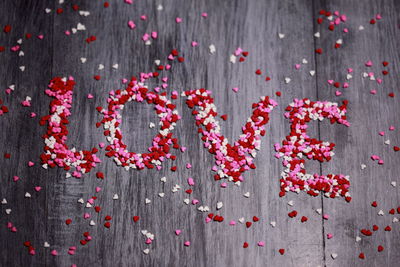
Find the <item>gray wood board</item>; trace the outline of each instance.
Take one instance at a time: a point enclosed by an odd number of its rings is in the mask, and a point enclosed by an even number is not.
[[[11,46],[26,32],[33,32],[34,38],[23,41],[24,58],[9,52],[0,53],[1,63],[0,97],[10,108],[10,113],[0,117],[0,153],[10,152],[11,160],[0,158],[0,198],[7,198],[8,204],[2,206],[1,225],[10,221],[18,227],[18,233],[12,233],[5,227],[0,227],[0,261],[3,266],[99,266],[333,266],[395,266],[400,258],[397,226],[389,233],[382,230],[392,219],[386,212],[398,204],[398,190],[389,184],[397,179],[399,161],[391,146],[400,140],[396,131],[390,132],[386,129],[392,124],[397,126],[399,112],[398,97],[390,98],[386,95],[392,91],[397,92],[399,53],[398,5],[396,1],[306,1],[137,1],[132,5],[112,1],[106,10],[100,1],[77,1],[80,7],[92,13],[85,18],[72,11],[69,2],[63,5],[50,1],[7,1],[0,3],[0,25],[13,24],[11,34],[0,33],[0,45]],[[52,100],[43,93],[53,76],[73,76],[76,82],[69,128],[68,145],[80,149],[89,149],[106,140],[101,130],[94,126],[101,119],[95,107],[105,105],[109,91],[123,87],[120,79],[154,70],[154,59],[164,59],[174,47],[185,56],[185,63],[174,64],[169,74],[169,92],[205,87],[212,91],[219,114],[228,114],[228,120],[221,123],[223,134],[232,142],[240,135],[242,126],[250,115],[251,105],[266,94],[279,102],[266,126],[267,133],[255,161],[257,169],[244,173],[246,180],[240,187],[231,185],[223,190],[213,178],[213,156],[204,149],[191,113],[183,98],[174,101],[182,118],[174,132],[187,151],[177,154],[178,171],[170,172],[171,162],[164,163],[164,170],[125,171],[99,151],[102,163],[82,179],[65,179],[65,172],[60,169],[45,170],[40,167],[39,156],[43,149],[42,135],[46,129],[38,125],[39,117],[49,114],[48,105]],[[341,125],[328,126],[328,122],[310,123],[309,136],[336,143],[335,154],[330,163],[307,162],[307,172],[340,173],[350,174],[352,202],[347,204],[343,199],[314,198],[302,193],[278,197],[282,162],[274,157],[273,145],[282,141],[289,132],[289,122],[283,115],[285,107],[297,97],[333,101],[350,100],[348,116],[352,126],[348,128]],[[157,122],[157,117],[150,105],[129,103],[124,110],[122,127],[125,141],[131,151],[145,152],[157,130],[148,128],[149,122]],[[226,219],[223,223],[204,223],[205,214],[183,203],[185,192],[172,193],[171,189],[176,183],[188,189],[186,180],[190,175],[197,182],[191,198],[195,198]],[[348,16],[349,34],[343,35],[340,31],[328,32],[326,22],[321,26],[315,23],[320,8],[340,11]],[[382,70],[380,62],[387,59],[390,72],[374,97],[369,92],[374,84],[361,78],[367,59],[375,63],[373,70],[378,73]],[[76,201],[80,198],[87,199],[94,195],[99,196],[96,204],[102,207],[100,214],[90,211],[97,226],[89,226],[89,220],[83,219],[83,213],[89,210]],[[354,77],[341,97],[334,96],[335,89],[327,84],[328,79],[344,80],[347,66],[354,69]],[[244,63],[230,64],[229,57],[238,46],[251,53]],[[381,227],[377,233],[356,243],[355,238],[361,228],[370,228],[374,223]],[[240,223],[233,227],[227,224],[242,217],[249,221],[255,215],[261,220],[248,229]],[[156,30],[160,37],[149,46],[143,45],[142,34]],[[62,32],[76,26],[80,21],[88,30],[67,36]],[[155,234],[155,240],[150,246],[144,243],[143,228]],[[94,239],[83,247],[78,244],[84,231],[89,231]],[[29,239],[36,248],[36,256],[30,256],[22,243]],[[381,155],[386,162],[382,167],[370,160],[371,153]],[[24,108],[19,104],[27,95],[32,96],[32,108]],[[369,25],[369,18],[380,12],[384,18],[375,25]],[[12,97],[5,95],[3,89],[12,84],[17,85]],[[111,229],[103,227],[105,215],[113,216]],[[314,211],[319,208],[331,216],[326,222]],[[335,50],[332,43],[343,36],[343,48]],[[68,247],[78,245],[75,256],[67,255]],[[104,172],[106,178],[102,181],[95,177],[96,170]],[[126,24],[131,18],[138,26],[130,31]],[[297,70],[293,67],[304,58],[309,62]],[[92,34],[98,39],[88,45],[84,40]],[[291,220],[287,214],[296,209],[300,215]],[[213,43],[218,51],[210,56],[208,47]],[[317,46],[324,49],[323,55],[315,55],[314,50]],[[214,208],[220,200],[225,206],[218,212]],[[376,199],[380,206],[374,210],[369,204]],[[53,11],[60,6],[65,9],[59,16]],[[143,13],[150,17],[146,22],[138,19]],[[386,248],[379,254],[375,248],[381,244]],[[367,258],[363,261],[356,257],[363,251]],[[39,115],[34,119],[28,118],[31,110]],[[132,220],[134,214],[142,217],[136,224]],[[191,41],[199,41],[199,47],[191,48]],[[29,159],[36,163],[35,167],[27,168]],[[388,133],[384,138],[377,134],[382,129]],[[11,180],[15,174],[22,178],[16,183]],[[387,215],[381,217],[376,214],[382,208]],[[68,227],[64,222],[68,217],[74,220]],[[182,229],[181,236],[175,236],[174,229]],[[299,222],[302,215],[310,219],[305,223]],[[32,189],[38,185],[44,189],[38,193]],[[257,247],[257,241],[265,241],[265,247]],[[58,256],[49,255],[53,248],[59,252]],[[321,38],[312,37],[316,31],[321,31]],[[264,75],[256,76],[255,69],[261,69]],[[45,241],[51,243],[51,248],[42,248]],[[174,23],[177,16],[184,20],[181,24]],[[281,247],[287,251],[283,256],[277,252]],[[326,233],[334,233],[334,238],[327,240]],[[186,240],[191,240],[191,247],[183,247]],[[200,16],[203,11],[209,13],[206,20]],[[163,185],[160,180],[164,175],[169,180]],[[382,143],[387,139],[392,140],[390,147]],[[335,261],[330,257],[333,252],[339,254]],[[163,4],[164,10],[157,11],[157,4]],[[249,249],[242,248],[243,242],[249,242]],[[45,14],[44,8],[51,8],[53,13]],[[24,198],[25,192],[30,192],[33,198]],[[12,208],[11,215],[6,215],[5,208]],[[290,76],[291,82],[285,85],[284,78]],[[101,81],[94,80],[93,75],[101,75]],[[80,57],[88,58],[85,64],[80,63]],[[368,164],[365,170],[360,169],[360,163]],[[278,32],[286,34],[284,39],[278,38]],[[34,36],[44,33],[44,41]],[[23,73],[17,67],[22,65],[27,67]],[[149,246],[149,256],[141,251]],[[145,205],[145,198],[151,199],[151,205]],[[295,201],[293,208],[286,204],[291,200]],[[87,99],[87,93],[94,94],[94,99]],[[366,29],[359,32],[358,25],[364,25]],[[191,163],[193,167],[186,170],[185,163]],[[238,94],[232,91],[232,87],[239,87]],[[244,192],[250,192],[250,199],[243,196]],[[98,70],[98,64],[104,64],[104,70]],[[316,70],[316,76],[309,75],[310,70]],[[165,198],[158,197],[159,192],[165,192]],[[112,200],[114,194],[119,194],[119,200]],[[119,63],[118,71],[110,66]],[[102,188],[101,192],[94,193],[97,186]],[[279,89],[281,97],[274,96]],[[276,221],[275,229],[269,224]],[[267,75],[273,79],[265,81]]]

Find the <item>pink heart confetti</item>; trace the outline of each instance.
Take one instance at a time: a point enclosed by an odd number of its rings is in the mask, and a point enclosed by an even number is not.
[[[188,181],[189,186],[194,186],[195,185],[194,180],[194,179],[190,177],[189,176]]]

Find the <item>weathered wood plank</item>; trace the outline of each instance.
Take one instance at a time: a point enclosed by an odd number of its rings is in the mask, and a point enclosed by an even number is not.
[[[336,155],[331,162],[322,164],[324,174],[333,173],[342,173],[350,176],[352,203],[346,203],[340,200],[324,199],[324,212],[332,217],[324,223],[326,233],[333,233],[334,237],[326,242],[327,266],[362,266],[367,263],[373,266],[391,266],[399,261],[399,254],[393,251],[399,246],[397,226],[392,221],[394,216],[388,214],[389,209],[397,207],[399,196],[397,188],[391,186],[391,181],[398,181],[398,169],[399,159],[393,150],[393,146],[399,143],[397,131],[392,132],[388,130],[390,125],[397,125],[400,112],[397,97],[393,98],[387,97],[390,92],[398,93],[398,78],[395,73],[398,73],[399,55],[396,49],[399,45],[398,15],[399,5],[396,1],[366,1],[361,5],[344,1],[315,1],[315,15],[321,9],[340,12],[348,17],[348,21],[344,24],[349,30],[349,34],[344,34],[338,29],[331,33],[326,29],[327,25],[319,26],[314,22],[315,28],[321,32],[321,38],[316,40],[317,47],[326,47],[326,53],[317,56],[317,78],[319,99],[341,102],[344,98],[349,100],[348,118],[352,125],[348,128],[340,125],[328,126],[329,122],[321,122],[321,139],[337,144],[335,150]],[[371,229],[373,224],[379,225],[380,230],[370,237],[361,236],[360,230],[364,228]],[[349,83],[349,89],[337,89],[327,83],[328,79]],[[375,72],[375,77],[383,79],[382,86],[362,76],[362,72]],[[380,166],[369,157],[374,154],[379,155],[384,161],[384,165]],[[343,38],[343,47],[335,50],[332,46],[338,38]],[[383,18],[374,25],[368,23],[379,12]],[[353,79],[346,81],[347,68],[354,68]],[[383,230],[387,225],[391,225],[394,230],[388,233]],[[375,64],[369,68],[364,65],[369,59]],[[362,251],[367,258],[363,261],[357,257]],[[383,245],[386,249],[382,252],[377,252],[378,245]],[[390,74],[384,77],[381,73],[383,69],[389,70]],[[381,208],[386,213],[383,217],[376,215]],[[389,61],[390,65],[386,69],[382,65],[382,61]],[[376,208],[372,208],[371,203],[376,200],[380,205]],[[335,97],[335,89],[344,93],[339,97]],[[339,256],[334,260],[329,256],[334,252]],[[355,243],[356,236],[362,237],[361,242]],[[369,94],[372,89],[378,90],[376,95]],[[379,135],[380,130],[387,132],[384,137]],[[385,145],[384,141],[390,139],[391,145]],[[361,164],[367,164],[366,168],[362,171]],[[360,25],[364,26],[365,30],[359,30]]]
[[[47,199],[45,194],[35,192],[34,187],[41,186],[46,192],[48,176],[47,172],[38,167],[28,168],[28,161],[39,163],[39,156],[43,148],[40,136],[44,130],[38,125],[38,117],[30,119],[30,112],[41,113],[48,112],[43,91],[51,75],[52,47],[52,17],[44,14],[45,7],[52,8],[53,4],[48,1],[2,1],[0,11],[0,23],[2,31],[0,35],[0,44],[8,49],[0,54],[0,60],[2,64],[0,71],[0,96],[9,108],[10,112],[0,118],[0,148],[1,152],[0,171],[1,184],[0,189],[0,199],[6,198],[7,204],[1,206],[0,253],[0,261],[2,266],[40,266],[45,264],[48,252],[42,249],[37,249],[37,255],[33,257],[29,255],[23,246],[24,241],[30,240],[35,247],[42,247],[49,223],[47,219]],[[10,52],[9,49],[13,46],[18,45],[17,39],[23,40],[19,50],[24,52],[24,56],[18,56],[19,52]],[[21,103],[27,95],[32,97],[32,107],[22,107]],[[7,222],[11,222],[17,229],[17,233],[12,233],[6,226]],[[9,95],[5,95],[5,89],[14,84],[16,90]],[[11,32],[7,34],[3,33],[3,27],[7,24],[12,26]],[[5,159],[2,153],[11,153],[11,159]],[[31,33],[32,37],[28,41],[25,37],[25,33]],[[31,194],[32,198],[23,198],[26,192]],[[17,182],[13,182],[13,176],[21,177]],[[45,35],[42,41],[36,37],[41,34]],[[11,209],[11,215],[6,215],[6,209]],[[21,71],[18,66],[25,66],[25,71]]]

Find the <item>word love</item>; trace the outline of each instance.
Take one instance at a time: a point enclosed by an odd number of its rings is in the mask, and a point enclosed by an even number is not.
[[[168,159],[173,160],[177,159],[171,149],[179,149],[183,152],[185,148],[180,146],[178,138],[173,136],[173,131],[180,118],[175,105],[168,99],[166,91],[159,94],[159,90],[150,90],[145,84],[146,79],[153,78],[152,73],[142,75],[139,82],[134,76],[124,90],[111,91],[107,100],[107,108],[97,107],[97,111],[102,115],[101,121],[96,124],[97,128],[103,126],[106,139],[108,143],[105,149],[107,157],[113,158],[116,164],[127,169],[137,169],[141,170],[145,168],[162,170],[162,162]],[[284,196],[287,191],[295,192],[306,191],[309,195],[316,196],[321,192],[332,198],[339,196],[345,197],[347,201],[351,200],[348,190],[350,185],[348,176],[329,174],[325,176],[317,174],[307,174],[305,170],[305,158],[321,161],[329,161],[333,155],[334,144],[310,138],[306,133],[307,123],[313,120],[321,121],[326,117],[332,122],[350,126],[346,120],[347,100],[340,106],[336,103],[295,99],[286,109],[285,117],[291,121],[291,131],[281,145],[275,143],[276,158],[282,158],[285,169],[282,175],[280,196]],[[184,91],[181,96],[186,97],[186,104],[191,109],[205,148],[215,157],[215,164],[212,168],[215,180],[226,179],[235,183],[244,181],[243,173],[256,167],[254,162],[257,152],[261,147],[261,137],[266,134],[265,127],[269,120],[269,114],[278,103],[267,96],[261,97],[258,102],[252,104],[252,114],[242,128],[242,133],[237,141],[230,144],[227,138],[221,134],[217,110],[211,92],[205,89]],[[43,117],[40,122],[41,126],[47,124],[47,131],[43,137],[45,141],[44,152],[41,156],[43,167],[61,167],[68,171],[73,170],[72,176],[80,178],[83,173],[87,173],[101,161],[96,157],[97,149],[78,151],[74,148],[70,150],[66,144],[68,133],[67,127],[68,119],[71,113],[73,90],[75,83],[72,77],[66,78],[55,77],[50,81],[49,88],[44,92],[55,99],[50,103],[50,115]],[[123,141],[123,135],[120,126],[122,122],[122,116],[120,112],[128,102],[135,102],[152,104],[159,118],[159,131],[153,138],[151,145],[146,153],[137,153],[128,151],[127,146]],[[174,166],[170,169],[174,171],[178,168]],[[171,97],[176,100],[176,94]],[[226,114],[222,118],[226,121]],[[67,173],[67,177],[72,175]]]

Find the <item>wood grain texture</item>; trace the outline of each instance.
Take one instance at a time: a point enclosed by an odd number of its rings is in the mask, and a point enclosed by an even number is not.
[[[0,227],[0,266],[167,266],[363,266],[396,266],[400,259],[398,225],[393,224],[391,234],[382,230],[393,217],[376,215],[380,208],[386,212],[400,203],[398,189],[390,186],[391,181],[398,181],[399,157],[384,142],[388,137],[394,145],[400,143],[399,134],[387,130],[390,125],[398,125],[399,107],[397,98],[386,97],[391,90],[398,94],[399,52],[399,4],[397,0],[365,1],[364,5],[355,1],[321,1],[301,0],[269,1],[209,0],[139,1],[129,6],[120,1],[110,2],[110,8],[104,9],[101,1],[74,1],[84,10],[91,11],[90,17],[82,17],[70,8],[70,2],[63,5],[50,1],[7,1],[0,2],[0,25],[13,24],[11,35],[0,33],[0,45],[11,46],[25,33],[44,34],[44,41],[34,38],[23,41],[24,58],[10,52],[0,53],[0,96],[10,108],[11,113],[0,117],[0,153],[10,152],[11,160],[0,158],[0,198],[7,198],[8,204],[2,206],[0,221],[3,225],[10,221],[18,227],[18,233],[12,233],[5,227]],[[223,190],[213,178],[213,156],[204,149],[191,113],[183,98],[174,101],[182,118],[173,132],[188,151],[177,154],[178,171],[170,172],[171,162],[165,162],[163,170],[125,171],[99,151],[102,163],[82,179],[65,179],[65,172],[60,169],[43,170],[39,165],[39,156],[42,151],[44,127],[38,126],[39,117],[47,115],[50,98],[43,94],[50,79],[56,76],[73,76],[76,82],[69,128],[68,145],[80,149],[89,149],[105,141],[102,131],[94,126],[101,118],[95,107],[106,105],[106,98],[111,90],[123,88],[121,79],[153,70],[155,59],[164,60],[173,47],[183,52],[186,62],[172,65],[167,92],[206,88],[212,91],[219,114],[228,114],[228,120],[221,123],[223,134],[232,142],[237,139],[251,111],[251,104],[266,94],[280,103],[271,113],[266,135],[255,161],[257,169],[244,173],[246,181],[239,187],[232,185]],[[328,126],[329,122],[311,123],[307,133],[312,137],[336,143],[335,156],[330,163],[307,162],[307,172],[340,173],[350,174],[352,202],[348,203],[341,199],[314,198],[302,193],[279,198],[279,179],[283,164],[274,157],[273,145],[282,141],[289,132],[289,122],[283,115],[285,107],[296,98],[306,98],[315,100],[350,101],[348,115],[352,126],[348,128],[342,125]],[[149,122],[157,122],[157,117],[150,105],[129,102],[124,109],[122,127],[125,141],[132,152],[145,151],[158,130],[148,128]],[[225,206],[217,213],[225,217],[224,223],[204,223],[205,214],[182,202],[187,196],[183,190],[172,194],[171,188],[177,183],[187,190],[187,177],[193,177],[196,182],[192,196],[215,212],[216,203],[222,201]],[[315,22],[320,8],[340,11],[348,16],[349,33],[343,37],[344,46],[336,51],[333,42],[344,35],[340,31],[330,32]],[[368,59],[375,63],[373,71],[381,72],[380,61],[389,60],[390,73],[374,97],[368,92],[376,85],[361,77]],[[326,84],[328,79],[344,80],[348,66],[354,69],[353,79],[340,97],[335,96],[333,87]],[[72,256],[67,254],[68,248],[79,244],[84,231],[89,231],[94,239]],[[231,64],[228,59],[238,46],[250,52],[246,62]],[[99,196],[95,204],[102,207],[100,215],[76,202],[80,198],[87,199],[94,195]],[[380,231],[356,244],[355,239],[361,228],[370,228],[374,224],[379,225]],[[249,222],[254,215],[262,219],[247,230],[244,225],[228,226],[228,222],[243,217]],[[141,39],[142,34],[158,30],[159,37],[146,47]],[[88,29],[68,36],[63,33],[81,22]],[[149,246],[140,231],[146,229],[155,234],[155,241]],[[30,256],[22,244],[30,239],[36,249],[36,256]],[[381,155],[386,163],[380,167],[369,158],[371,154]],[[19,103],[28,95],[32,96],[32,108],[23,108]],[[15,82],[17,88],[11,97],[4,94],[3,89]],[[384,19],[375,25],[369,25],[369,19],[381,12]],[[103,225],[105,215],[112,215],[112,228],[106,229]],[[89,226],[89,220],[82,219],[85,212],[90,212],[97,226]],[[326,222],[314,211],[319,208],[331,216]],[[105,180],[95,179],[96,170],[105,172]],[[138,27],[131,31],[126,24],[132,18]],[[287,213],[297,209],[299,216],[290,220]],[[84,40],[92,34],[98,38],[88,45]],[[314,50],[317,46],[325,49],[323,55],[315,55]],[[208,47],[213,43],[218,51],[210,56]],[[293,65],[301,64],[303,58],[309,62],[296,71]],[[381,205],[373,210],[369,204],[376,199]],[[63,14],[58,15],[53,11],[60,6],[65,7]],[[364,251],[368,259],[362,261],[356,257]],[[41,193],[34,192],[33,186],[43,186]],[[38,113],[37,119],[28,118],[31,111]],[[308,223],[299,222],[302,215],[309,217]],[[380,243],[386,249],[380,253],[375,250]],[[34,161],[37,166],[28,169],[28,160]],[[377,134],[382,130],[388,131],[388,136],[382,137]],[[132,220],[134,214],[142,217],[136,224]],[[22,178],[16,183],[11,180],[14,174]],[[265,241],[266,247],[257,247],[257,241]],[[143,22],[138,18],[145,13],[149,19]],[[67,218],[73,218],[71,226],[64,225]],[[181,236],[175,236],[174,229],[182,229]],[[57,249],[59,256],[50,255],[51,249]],[[255,75],[256,68],[264,71],[262,76]],[[334,233],[334,239],[326,239],[326,233]],[[192,241],[189,249],[182,244],[187,240]],[[316,31],[321,31],[321,38],[312,37]],[[162,176],[168,177],[165,185],[159,181]],[[42,248],[45,241],[51,243],[51,248]],[[177,16],[184,20],[181,24],[174,23]],[[309,76],[309,70],[317,70],[315,77]],[[141,252],[148,246],[150,250],[149,256]],[[281,247],[287,251],[283,256],[277,252]],[[243,242],[249,242],[250,248],[242,249]],[[200,42],[198,47],[191,47],[191,41]],[[200,16],[201,12],[208,12],[207,20]],[[111,69],[114,63],[119,63],[119,70]],[[32,198],[24,198],[25,192],[31,192]],[[5,208],[12,208],[11,215],[6,215]],[[291,82],[285,85],[284,78],[290,76]],[[93,75],[101,75],[101,81],[94,80]],[[339,255],[334,261],[330,256],[333,252]],[[365,170],[360,169],[360,163],[368,164]],[[53,10],[49,15],[44,12],[45,7]],[[22,65],[27,67],[23,73],[17,67]],[[163,5],[163,11],[157,11],[158,3]],[[286,38],[278,39],[278,33],[284,33]],[[101,193],[95,193],[95,187],[102,187]],[[87,99],[87,93],[94,94],[94,99]],[[366,29],[359,32],[358,25],[364,25]],[[193,167],[186,170],[185,163],[191,163]],[[291,200],[295,201],[293,208],[286,203]],[[233,87],[239,87],[238,93],[231,92]],[[244,192],[250,192],[250,199],[243,196]],[[159,192],[165,192],[165,198],[158,197]],[[281,97],[274,96],[277,91],[283,92]],[[114,194],[120,195],[118,200],[112,200]],[[104,64],[104,70],[98,70],[99,64]],[[145,206],[145,198],[153,202]],[[80,57],[88,58],[82,65]],[[270,223],[276,221],[275,229]],[[265,81],[267,75],[273,79]]]
[[[387,97],[390,92],[398,92],[398,71],[399,55],[395,48],[399,46],[399,30],[397,26],[399,6],[398,1],[366,1],[367,10],[357,5],[346,5],[347,1],[316,1],[316,9],[339,10],[351,20],[350,33],[343,38],[345,53],[335,52],[332,46],[333,39],[327,37],[317,40],[317,46],[329,47],[327,53],[317,57],[317,79],[319,98],[325,100],[334,98],[334,88],[325,82],[329,79],[345,81],[347,68],[354,68],[353,79],[349,81],[350,87],[342,90],[343,94],[339,99],[349,99],[348,115],[351,127],[330,126],[324,121],[320,126],[322,140],[334,140],[336,158],[323,166],[324,173],[344,172],[351,176],[353,201],[349,203],[325,200],[323,209],[335,219],[325,223],[325,232],[336,232],[334,240],[326,240],[326,253],[336,253],[340,256],[334,260],[328,256],[326,266],[365,266],[356,256],[361,252],[365,253],[371,266],[393,266],[400,256],[396,251],[399,246],[398,232],[392,233],[384,232],[383,228],[390,224],[395,230],[399,227],[392,223],[393,216],[388,216],[388,211],[398,206],[399,200],[399,193],[397,188],[390,186],[391,181],[399,182],[398,170],[399,158],[393,150],[393,146],[399,143],[399,134],[388,131],[389,127],[398,123],[399,105],[395,98]],[[371,228],[375,223],[381,229],[371,237],[363,237],[359,230],[365,228]],[[362,77],[362,72],[374,72],[376,76],[383,79],[382,86]],[[385,18],[374,25],[369,24],[369,20],[379,13],[385,14]],[[384,68],[380,62],[390,60],[389,75],[384,77],[381,72]],[[384,165],[380,166],[369,157],[374,154],[380,155],[384,161]],[[377,251],[378,244],[385,246],[385,254],[381,255]],[[363,64],[369,60],[375,63],[370,69]],[[378,208],[371,208],[371,203],[376,200],[379,204]],[[357,235],[363,238],[359,244],[354,242]],[[386,216],[378,216],[378,211],[382,209]],[[376,95],[369,94],[372,89],[378,90]],[[377,134],[381,131],[385,131],[386,135],[382,137]],[[359,31],[359,25],[363,25],[366,30]],[[385,145],[384,141],[390,139],[391,145]],[[362,170],[360,164],[366,164],[367,168]],[[338,38],[344,34],[336,32]]]

